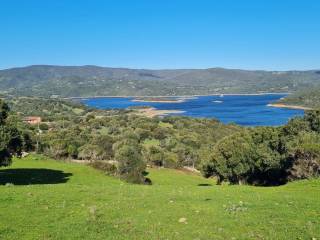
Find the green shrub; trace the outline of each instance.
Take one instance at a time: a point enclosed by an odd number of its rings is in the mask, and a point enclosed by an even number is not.
[[[89,163],[90,166],[96,169],[103,171],[105,174],[115,176],[117,173],[117,169],[116,165],[107,161],[93,161]]]
[[[136,144],[137,145],[123,145],[116,149],[115,156],[115,158],[118,162],[118,173],[121,179],[122,179],[128,182],[133,183],[141,184],[145,182],[144,172],[146,168],[146,165],[142,158],[140,147]]]
[[[46,123],[43,123],[39,124],[39,129],[43,131],[45,131],[49,129],[49,127]]]
[[[290,153],[288,161],[289,162],[287,171],[289,180],[306,179],[320,176],[320,136],[315,133],[303,133],[303,132],[298,135],[294,141],[290,143],[289,149]]]

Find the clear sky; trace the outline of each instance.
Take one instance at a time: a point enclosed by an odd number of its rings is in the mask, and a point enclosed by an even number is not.
[[[95,65],[117,67],[146,68],[196,68],[219,67],[251,69],[285,70],[294,69],[320,69],[320,0],[315,0],[0,0],[0,69],[37,64],[76,65]]]

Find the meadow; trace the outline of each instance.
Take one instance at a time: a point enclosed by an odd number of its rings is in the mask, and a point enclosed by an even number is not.
[[[14,240],[19,239],[139,239],[320,239],[320,180],[306,180],[298,181],[277,187],[262,187],[231,185],[215,185],[214,179],[206,179],[198,175],[177,170],[158,168],[148,169],[149,177],[152,181],[153,185],[136,185],[123,182],[116,178],[108,176],[88,166],[72,163],[55,161],[39,155],[31,155],[21,159],[14,159],[12,166],[0,169],[0,239]]]

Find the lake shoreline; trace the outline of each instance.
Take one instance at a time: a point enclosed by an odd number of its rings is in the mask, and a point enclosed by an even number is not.
[[[181,99],[171,100],[153,100],[143,99],[139,99],[136,98],[131,100],[133,102],[139,102],[154,103],[181,103],[185,102],[186,99],[182,99],[181,97]]]
[[[277,93],[271,92],[268,92],[264,93],[219,93],[213,94],[193,95],[161,95],[157,96],[153,95],[119,95],[111,96],[113,95],[103,96],[97,96],[77,97],[66,97],[61,99],[87,99],[106,98],[136,98],[140,97],[142,98],[155,97],[163,98],[168,97],[187,98],[193,97],[210,96],[252,96],[271,95],[288,95],[292,93],[284,92],[275,92]]]
[[[297,105],[288,105],[280,103],[271,103],[266,105],[269,107],[284,108],[290,109],[303,110],[312,110],[312,108],[305,107]]]
[[[187,101],[183,103],[174,103],[142,102],[133,102],[133,98],[112,98],[80,99],[79,101],[90,107],[94,107],[100,109],[137,109],[151,107],[146,110],[136,110],[131,113],[136,114],[140,114],[148,117],[172,115],[178,115],[195,118],[218,119],[222,122],[227,124],[231,122],[246,126],[277,126],[285,124],[291,117],[303,115],[303,110],[295,110],[267,107],[268,104],[276,103],[286,95],[274,94],[260,94],[240,95],[225,95],[222,97],[218,97],[221,95],[209,96],[200,96],[191,101]],[[167,100],[165,101],[172,100],[167,98],[162,99],[150,98],[144,99],[138,98],[141,100]],[[218,101],[220,102],[214,102],[214,100]]]
[[[183,103],[187,101],[188,100],[197,99],[199,98],[194,96],[192,97],[136,97],[131,100],[131,102],[137,102],[154,103]]]
[[[170,114],[180,114],[185,112],[186,111],[178,110],[160,110],[153,107],[149,107],[149,108],[136,109],[135,111],[139,114],[150,118],[162,116],[166,116]]]

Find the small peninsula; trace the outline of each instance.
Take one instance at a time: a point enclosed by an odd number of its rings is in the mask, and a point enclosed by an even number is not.
[[[138,109],[136,110],[139,115],[147,116],[145,117],[151,118],[159,116],[165,116],[169,114],[178,114],[183,113],[186,111],[176,110],[159,110],[155,108],[151,107],[147,107],[145,108]]]
[[[291,109],[306,110],[312,110],[312,108],[302,106],[294,105],[288,105],[280,103],[271,103],[273,104],[269,104],[266,106],[271,107],[284,108]]]

